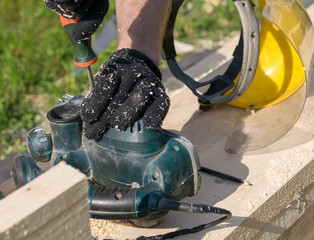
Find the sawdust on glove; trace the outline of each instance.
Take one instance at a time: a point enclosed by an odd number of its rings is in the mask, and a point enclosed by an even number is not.
[[[94,90],[87,96],[82,104],[81,117],[84,122],[83,131],[86,137],[90,139],[99,139],[110,126],[120,130],[124,130],[136,121],[142,118],[143,125],[148,128],[156,130],[161,128],[162,123],[169,109],[170,101],[161,82],[161,73],[156,65],[147,56],[140,52],[132,49],[121,49],[113,54],[107,62],[102,65],[95,77]]]
[[[73,19],[81,17],[79,21],[75,25],[72,31],[72,35],[73,39],[77,41],[87,39],[94,33],[95,33],[98,28],[102,22],[107,12],[108,12],[109,4],[108,0],[44,0],[47,7],[58,14],[68,19]]]

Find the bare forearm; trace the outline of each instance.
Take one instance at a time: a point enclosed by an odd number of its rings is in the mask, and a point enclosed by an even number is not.
[[[126,48],[130,48],[138,50],[142,52],[152,59],[158,66],[160,62],[160,55],[164,30],[170,10],[171,4],[171,0],[116,0],[116,7],[118,26],[118,42],[117,49]]]

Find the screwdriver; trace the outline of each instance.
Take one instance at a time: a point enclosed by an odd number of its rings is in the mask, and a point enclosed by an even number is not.
[[[90,86],[89,89],[90,93],[93,89],[93,77],[92,72],[90,66],[96,62],[97,60],[97,56],[95,52],[93,50],[91,44],[91,38],[79,41],[75,41],[72,36],[72,30],[75,24],[80,18],[81,17],[79,17],[75,19],[67,19],[61,16],[60,17],[61,23],[65,30],[69,38],[69,39],[75,50],[75,57],[74,62],[76,66],[80,67],[84,67],[86,70]]]
[[[212,169],[211,169],[201,166],[200,171],[207,173],[220,178],[235,182],[251,186],[253,186],[253,184],[248,181],[244,179],[239,178],[231,175],[229,175],[225,173],[219,172]]]

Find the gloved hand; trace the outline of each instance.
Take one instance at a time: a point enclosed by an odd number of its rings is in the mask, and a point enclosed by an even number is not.
[[[47,7],[58,14],[68,19],[73,19],[81,17],[79,21],[75,25],[72,31],[72,36],[75,41],[83,40],[90,37],[94,33],[95,33],[101,23],[109,8],[109,4],[108,0],[44,0]]]
[[[161,73],[156,65],[147,56],[140,52],[132,49],[121,49],[114,53],[106,63],[102,65],[95,77],[94,85],[94,89],[86,98],[82,103],[81,116],[84,123],[83,131],[86,137],[90,139],[99,139],[110,126],[120,130],[124,130],[137,120],[142,118],[143,124],[148,128],[156,130],[160,128],[163,120],[168,112],[170,101],[161,82]]]

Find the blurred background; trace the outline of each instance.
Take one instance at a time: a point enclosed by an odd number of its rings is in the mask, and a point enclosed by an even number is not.
[[[1,0],[0,5],[0,120],[0,160],[12,153],[26,150],[25,136],[31,128],[44,124],[48,110],[66,93],[74,95],[87,93],[89,83],[84,71],[78,71],[73,63],[74,51],[62,26],[57,15],[49,10],[42,1],[34,0],[22,1]],[[175,27],[175,36],[176,40],[193,46],[194,51],[201,51],[223,45],[225,40],[239,34],[241,22],[232,0],[185,0],[179,12]],[[114,52],[117,40],[113,37],[98,54],[98,62],[91,67],[95,74],[102,63],[106,62],[110,55]],[[110,0],[110,9],[103,24],[92,38],[100,42],[109,40],[103,39],[106,34],[100,34],[110,22],[114,22],[114,0]],[[167,68],[164,61],[160,68]],[[185,57],[182,54],[179,58]]]

